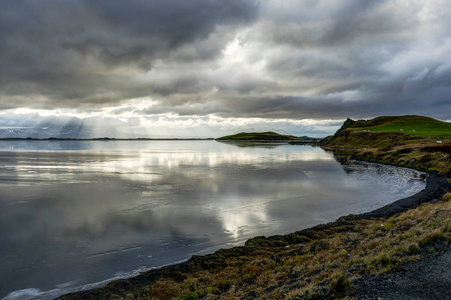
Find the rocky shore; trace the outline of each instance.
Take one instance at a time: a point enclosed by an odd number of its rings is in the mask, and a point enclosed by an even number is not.
[[[244,246],[219,250],[212,254],[201,256],[194,256],[186,262],[148,271],[132,278],[112,282],[103,287],[87,291],[82,291],[62,296],[58,299],[200,299],[229,298],[254,299],[261,298],[312,299],[335,298],[347,295],[359,299],[375,299],[376,295],[383,295],[397,288],[396,282],[405,262],[423,257],[429,258],[431,248],[416,246],[415,242],[410,243],[410,248],[400,249],[398,253],[406,252],[406,259],[396,258],[396,254],[387,254],[387,258],[375,257],[373,262],[359,261],[348,263],[360,251],[367,252],[361,238],[355,235],[369,236],[390,233],[398,226],[405,226],[396,230],[413,228],[412,224],[401,225],[401,221],[386,219],[395,216],[400,216],[408,210],[419,206],[423,203],[439,201],[447,191],[451,189],[451,185],[446,178],[433,172],[428,175],[426,188],[415,195],[397,201],[384,207],[368,213],[343,217],[334,222],[317,226],[283,236],[258,237],[248,240]],[[342,277],[350,284],[341,295],[334,293],[331,284]],[[450,254],[445,236],[437,241],[444,245],[438,247],[434,245],[433,251],[443,253],[445,261]],[[330,258],[313,266],[310,261],[302,261],[304,256],[310,260],[330,254]],[[371,233],[365,232],[365,228],[375,227],[376,231]],[[407,264],[404,270],[419,270]],[[361,244],[361,247],[353,248],[346,244]],[[230,275],[236,271],[237,278]],[[337,238],[336,244],[329,242]],[[322,277],[316,279],[315,272]],[[302,263],[307,264],[303,271]],[[267,276],[266,281],[261,275]]]

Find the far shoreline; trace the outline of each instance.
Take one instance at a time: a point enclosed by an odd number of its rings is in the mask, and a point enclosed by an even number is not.
[[[0,141],[214,141],[214,138],[110,138],[106,137],[102,138],[56,138],[49,137],[51,138],[0,138]]]

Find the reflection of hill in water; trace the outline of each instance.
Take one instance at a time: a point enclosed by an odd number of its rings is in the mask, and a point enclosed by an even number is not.
[[[274,148],[278,147],[282,145],[286,145],[289,143],[285,142],[281,142],[261,141],[221,141],[217,140],[217,142],[232,145],[243,148],[249,147],[262,148]]]
[[[322,149],[326,152],[332,154],[334,159],[342,165],[344,170],[348,174],[356,173],[372,172],[378,175],[392,175],[396,174],[400,176],[409,176],[414,180],[424,181],[424,176],[421,172],[410,169],[405,168],[386,165],[355,160],[351,159],[354,150],[346,149]]]
[[[350,158],[354,151],[353,150],[341,149],[325,149],[323,148],[324,151],[333,155],[334,159],[338,161],[340,164],[344,165],[348,165],[350,161]]]

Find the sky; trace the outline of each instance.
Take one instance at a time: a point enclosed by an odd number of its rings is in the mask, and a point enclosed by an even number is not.
[[[1,0],[0,8],[0,137],[15,136],[50,137],[217,137],[242,131],[267,131],[320,137],[335,133],[346,118],[367,119],[382,115],[418,114],[451,121],[451,2],[446,0],[226,0]]]

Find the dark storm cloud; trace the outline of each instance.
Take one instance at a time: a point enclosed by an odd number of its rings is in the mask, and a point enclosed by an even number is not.
[[[167,44],[168,48],[173,48],[199,38],[207,37],[214,29],[217,24],[228,23],[241,23],[251,18],[253,14],[251,11],[256,9],[250,2],[233,0],[234,1],[213,1],[197,0],[183,1],[171,0],[159,1],[137,0],[125,3],[120,0],[84,0],[83,4],[110,28],[115,29],[125,34],[129,34],[135,37],[140,37],[160,40]],[[154,47],[159,46],[152,44],[149,45]]]
[[[151,97],[155,104],[138,112],[145,114],[173,113],[184,116],[213,114],[224,117],[300,118],[362,118],[391,114],[424,114],[449,120],[451,85],[451,42],[449,38],[451,25],[451,4],[445,0],[429,1],[372,1],[360,0],[338,1],[305,0],[227,1],[213,0],[121,1],[117,0],[53,1],[6,0],[0,3],[0,109],[19,107],[47,108],[70,107],[82,110],[108,105],[115,106],[130,98]]]
[[[26,96],[30,98],[41,95],[49,99],[50,103],[40,103],[45,107],[63,105],[75,106],[82,102],[94,105],[99,102],[123,100],[130,97],[147,95],[152,91],[136,84],[128,75],[116,71],[120,68],[141,72],[151,69],[155,60],[160,59],[164,60],[173,52],[187,45],[192,47],[188,53],[175,53],[172,57],[179,61],[209,60],[218,55],[223,47],[221,39],[204,42],[219,27],[233,27],[250,21],[255,17],[256,5],[253,1],[213,1],[209,0],[179,1],[172,0],[166,1],[100,1],[27,1],[23,0],[13,1],[7,0],[0,3],[0,60],[2,67],[0,71],[0,93],[4,96]]]
[[[448,38],[451,13],[450,4],[442,1],[426,4],[416,1],[405,3],[398,1],[287,1],[290,3],[278,9],[266,9],[265,22],[261,22],[256,30],[251,30],[243,39],[256,41],[267,48],[278,49],[267,63],[267,71],[280,82],[289,83],[298,83],[302,95],[302,88],[315,96],[307,97],[274,97],[277,101],[270,101],[275,109],[292,116],[313,114],[317,117],[343,117],[355,115],[367,117],[383,114],[427,113],[440,118],[449,118],[449,114],[442,110],[446,106],[451,110],[449,73],[451,69],[449,62],[451,46]],[[286,90],[293,87],[288,84],[279,94],[286,94]],[[258,112],[265,113],[266,106]]]

